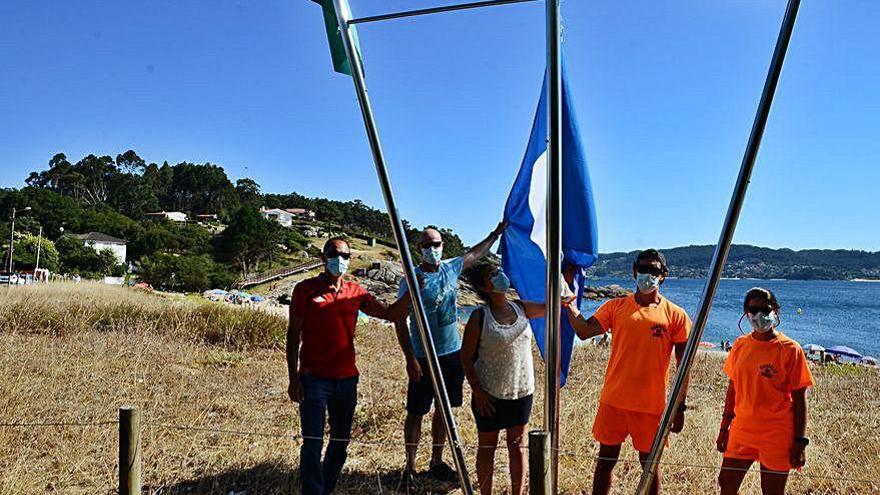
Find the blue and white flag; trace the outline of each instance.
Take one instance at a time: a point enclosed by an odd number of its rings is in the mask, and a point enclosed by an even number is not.
[[[504,217],[509,223],[501,242],[503,268],[510,278],[513,286],[523,300],[544,302],[546,298],[546,216],[547,182],[547,80],[546,75],[525,155],[505,207]],[[566,74],[563,67],[562,90],[562,231],[563,266],[574,265],[576,277],[571,288],[577,295],[578,306],[583,300],[584,270],[595,262],[598,254],[596,217],[590,180]],[[575,334],[567,319],[563,315],[561,337],[561,370],[560,383],[564,385],[567,380]],[[545,354],[545,322],[542,317],[531,321],[536,342],[543,357]]]

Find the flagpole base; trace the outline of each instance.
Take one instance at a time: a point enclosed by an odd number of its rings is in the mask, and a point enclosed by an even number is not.
[[[552,458],[551,437],[549,432],[540,430],[534,430],[529,433],[529,495],[552,495]]]

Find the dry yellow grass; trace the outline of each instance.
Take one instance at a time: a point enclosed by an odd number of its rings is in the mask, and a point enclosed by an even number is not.
[[[278,494],[296,493],[298,443],[291,435],[298,430],[296,410],[286,397],[286,372],[280,338],[286,322],[281,318],[248,310],[167,299],[129,289],[86,284],[17,288],[0,293],[0,423],[97,423],[115,420],[119,405],[136,404],[143,410],[143,471],[147,494],[217,493]],[[809,398],[811,410],[808,466],[790,482],[790,493],[835,494],[880,494],[880,485],[833,478],[880,479],[879,373],[861,368],[814,368],[818,385]],[[113,423],[93,426],[0,427],[0,495],[25,493],[108,494],[116,491],[117,428]],[[405,461],[401,444],[406,376],[391,327],[370,323],[359,329],[360,402],[356,415],[354,438],[339,494],[395,493],[398,471]],[[719,357],[703,354],[695,367],[686,432],[672,439],[663,468],[666,493],[713,493],[720,456],[714,448],[724,384]],[[570,385],[563,391],[561,485],[563,493],[589,492],[596,446],[590,433],[608,350],[590,347],[577,349]],[[631,493],[638,475],[634,451],[626,446],[617,473],[615,493]],[[472,447],[477,436],[468,407],[456,412],[463,440]],[[506,454],[497,454],[499,490],[506,486]],[[742,493],[757,493],[757,474],[749,474]],[[541,422],[541,394],[534,405],[533,426]],[[431,486],[431,491],[454,492],[454,487]],[[423,447],[420,465],[426,468],[428,450]],[[473,448],[467,449],[468,463],[473,466]]]

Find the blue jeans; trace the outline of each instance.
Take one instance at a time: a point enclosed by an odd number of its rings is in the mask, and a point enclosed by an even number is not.
[[[325,495],[333,492],[345,462],[357,399],[358,376],[345,379],[325,379],[303,374],[301,378],[303,398],[300,404],[301,431],[304,438],[300,451],[300,481],[303,495]],[[325,425],[325,414],[328,418],[330,429],[330,439],[322,465],[321,458]]]

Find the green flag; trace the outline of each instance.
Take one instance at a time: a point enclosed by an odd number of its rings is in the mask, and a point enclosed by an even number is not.
[[[312,0],[322,6],[323,13],[328,39],[329,46],[335,71],[349,75],[352,75],[351,67],[345,50],[341,32],[339,26],[334,5],[332,0]],[[360,58],[360,50],[358,38],[354,26],[350,26],[355,45],[355,50]],[[342,8],[348,9],[347,0],[341,0]]]

